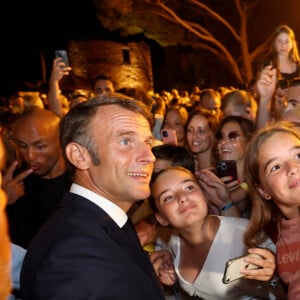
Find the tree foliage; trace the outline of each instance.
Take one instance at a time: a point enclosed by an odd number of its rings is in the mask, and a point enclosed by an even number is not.
[[[119,31],[121,36],[127,36],[139,34],[143,34],[149,39],[154,40],[162,46],[180,45],[208,51],[228,67],[239,83],[249,83],[253,77],[253,64],[256,58],[264,52],[270,41],[266,40],[263,44],[251,48],[249,44],[248,21],[250,17],[254,12],[254,8],[256,4],[256,0],[229,0],[223,1],[177,0],[94,0],[97,11],[97,16],[103,26],[112,31]]]

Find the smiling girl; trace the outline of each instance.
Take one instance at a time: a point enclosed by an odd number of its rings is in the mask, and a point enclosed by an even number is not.
[[[160,225],[173,227],[179,233],[173,235],[168,244],[167,249],[172,253],[174,260],[174,266],[180,286],[190,295],[206,299],[285,299],[282,295],[278,296],[279,289],[273,287],[267,282],[272,277],[275,270],[275,258],[271,251],[275,249],[275,245],[267,238],[256,248],[248,249],[243,242],[243,235],[248,223],[248,219],[208,215],[207,201],[194,175],[189,171],[181,167],[169,167],[154,176],[151,182],[151,192],[150,203]],[[240,270],[246,277],[227,284],[222,283],[222,279],[226,261],[229,259],[250,253],[258,254],[262,258],[255,258],[247,255],[247,261],[262,267],[255,270]]]
[[[252,212],[248,228],[245,235],[245,242],[249,247],[253,247],[259,243],[261,239],[261,229],[269,226],[275,223],[278,229],[278,233],[276,237],[276,247],[277,265],[278,273],[282,280],[288,287],[288,299],[298,299],[300,295],[300,220],[299,212],[300,204],[300,133],[298,129],[290,123],[284,122],[280,122],[261,129],[253,138],[249,145],[245,161],[245,165],[247,177],[246,179],[252,194]]]

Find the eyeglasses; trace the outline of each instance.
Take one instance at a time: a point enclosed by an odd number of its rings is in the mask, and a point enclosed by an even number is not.
[[[241,136],[242,137],[243,137],[243,133],[240,131],[232,131],[230,132],[229,132],[227,136],[220,132],[221,133],[216,134],[216,138],[218,142],[219,142],[225,139],[225,137],[231,142],[235,142],[239,140]]]

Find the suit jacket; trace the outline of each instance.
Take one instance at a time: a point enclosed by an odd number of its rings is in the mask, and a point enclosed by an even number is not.
[[[48,299],[70,299],[74,300],[79,299],[85,300],[100,299],[107,299],[150,300],[165,299],[162,289],[148,257],[144,252],[140,244],[134,228],[129,220],[121,230],[116,223],[98,206],[81,196],[68,192],[64,196],[58,209],[33,239],[26,254],[21,272],[21,294],[23,300]]]

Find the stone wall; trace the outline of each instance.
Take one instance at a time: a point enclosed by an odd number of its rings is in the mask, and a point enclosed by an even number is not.
[[[74,84],[74,88],[85,88],[85,85],[89,85],[93,78],[99,75],[103,75],[108,77],[114,82],[116,90],[128,88],[133,89],[137,89],[146,91],[153,90],[153,78],[151,60],[151,54],[149,46],[143,42],[131,42],[123,43],[111,41],[95,40],[86,40],[74,41],[69,41],[68,48],[68,52],[70,64],[72,66],[73,80],[66,80],[63,84],[63,89],[72,89],[72,84]]]

